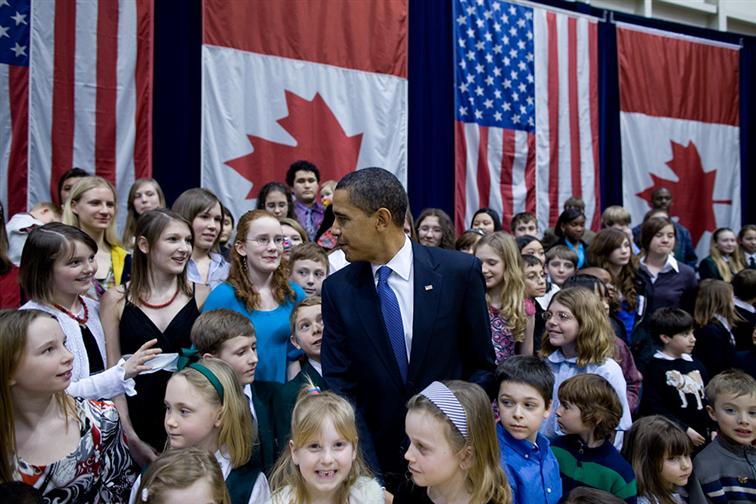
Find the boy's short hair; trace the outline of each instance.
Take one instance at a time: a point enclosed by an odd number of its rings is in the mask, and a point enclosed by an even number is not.
[[[289,318],[291,333],[292,335],[296,336],[296,322],[298,313],[301,308],[319,305],[323,304],[322,303],[321,296],[314,295],[304,299],[294,307],[291,313]]]
[[[306,242],[296,246],[291,251],[289,259],[289,265],[290,269],[293,268],[294,263],[299,260],[309,260],[321,263],[325,268],[326,275],[328,274],[329,266],[328,255],[321,247],[314,243],[310,242]]]
[[[662,345],[664,344],[661,339],[661,335],[672,337],[678,334],[686,333],[693,329],[694,323],[692,316],[684,310],[677,308],[662,307],[654,311],[650,318],[650,322],[649,326],[652,337],[658,343]]]
[[[622,406],[616,391],[606,379],[598,375],[590,373],[584,373],[572,377],[564,381],[558,389],[558,397],[561,403],[568,402],[578,407],[581,411],[581,420],[592,427],[596,439],[607,439],[612,435],[619,424],[622,414]]]
[[[43,202],[38,202],[32,207],[30,211],[35,211],[47,209],[52,213],[59,218],[63,217],[62,216],[62,210],[60,206],[53,202],[47,201]]]
[[[287,185],[292,188],[295,180],[296,172],[299,171],[312,172],[315,176],[318,183],[320,182],[320,174],[319,170],[316,165],[308,161],[304,160],[300,160],[291,164],[287,171],[286,178]]]
[[[502,382],[507,381],[524,384],[532,387],[537,390],[543,399],[547,408],[549,407],[552,398],[554,385],[554,374],[544,361],[534,356],[516,355],[504,361],[496,368],[496,383],[500,386]]]
[[[737,273],[732,279],[732,283],[734,294],[740,300],[749,302],[756,298],[756,270],[748,268],[746,268]]]
[[[705,394],[708,402],[713,408],[717,398],[724,394],[730,394],[739,397],[745,395],[756,394],[756,379],[744,372],[738,369],[731,369],[722,372],[713,377],[705,387]]]
[[[511,224],[511,229],[513,233],[517,226],[522,223],[536,222],[537,226],[537,220],[535,216],[530,212],[521,212],[516,214],[512,217]]]
[[[552,259],[557,258],[570,261],[577,269],[578,257],[576,252],[563,245],[555,245],[548,249],[545,254],[545,264],[547,265]]]
[[[238,312],[221,308],[202,313],[195,321],[191,329],[190,336],[191,342],[200,354],[209,353],[215,356],[219,353],[224,342],[238,336],[256,336],[255,328],[248,318]]]
[[[616,224],[625,225],[630,225],[631,221],[631,215],[628,210],[621,206],[617,205],[613,205],[606,208],[602,214],[601,218],[603,227],[611,227]]]
[[[524,262],[524,267],[540,266],[544,267],[544,263],[537,257],[533,255],[527,254],[522,256],[523,264]]]
[[[563,209],[566,210],[572,208],[578,209],[584,212],[585,210],[585,203],[583,199],[579,197],[575,196],[571,196],[566,200],[563,205]]]

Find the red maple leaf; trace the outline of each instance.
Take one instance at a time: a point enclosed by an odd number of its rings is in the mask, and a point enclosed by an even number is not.
[[[224,162],[253,184],[245,199],[254,199],[262,185],[270,181],[284,181],[286,171],[291,164],[298,160],[306,160],[312,162],[319,168],[321,181],[332,179],[339,180],[343,175],[356,169],[361,145],[362,133],[351,136],[347,136],[339,122],[320,94],[316,93],[312,100],[308,101],[292,92],[284,90],[289,115],[277,120],[284,129],[296,139],[296,145],[292,146],[271,141],[252,135],[247,136],[254,150],[249,154]]]
[[[704,171],[699,153],[694,142],[690,140],[687,146],[671,141],[673,158],[665,164],[677,175],[677,182],[659,177],[652,173],[653,185],[636,195],[649,202],[651,207],[651,195],[655,190],[663,187],[669,190],[673,200],[672,213],[679,218],[679,223],[686,227],[691,233],[692,242],[695,246],[705,231],[714,231],[716,227],[716,219],[714,211],[714,204],[726,204],[731,205],[731,200],[713,200],[713,193],[717,170]]]

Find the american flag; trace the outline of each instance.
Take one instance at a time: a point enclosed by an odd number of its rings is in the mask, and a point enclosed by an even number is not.
[[[61,174],[75,166],[104,177],[116,185],[120,207],[125,208],[125,197],[133,180],[151,174],[151,117],[153,0],[0,0],[0,101],[6,102],[0,106],[0,196],[7,205],[9,215],[27,208],[40,201],[57,201],[57,181]],[[23,50],[23,58],[15,55]]]
[[[455,0],[454,22],[456,110],[455,151],[456,176],[455,205],[456,225],[458,232],[470,225],[473,213],[480,207],[489,207],[500,212],[505,229],[514,214],[524,211],[535,213],[541,230],[554,224],[566,199],[574,195],[585,199],[587,223],[595,228],[600,218],[598,156],[597,27],[595,19],[525,5],[492,0]]]

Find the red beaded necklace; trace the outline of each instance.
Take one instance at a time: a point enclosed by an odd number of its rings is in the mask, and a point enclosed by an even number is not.
[[[153,309],[161,309],[166,307],[173,303],[177,297],[179,293],[180,289],[177,284],[176,290],[172,297],[166,302],[161,304],[150,304],[145,301],[140,297],[138,297],[139,302],[144,306]]]
[[[78,296],[79,301],[83,308],[84,313],[82,317],[80,317],[64,307],[58,304],[53,303],[54,307],[65,314],[69,317],[76,321],[80,326],[85,326],[87,322],[89,317],[89,313],[88,308],[81,296]]]

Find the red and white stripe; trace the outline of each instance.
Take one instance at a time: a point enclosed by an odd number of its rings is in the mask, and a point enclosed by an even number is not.
[[[28,113],[28,87],[29,71],[28,67],[13,66],[0,64],[0,182],[0,199],[3,203],[7,218],[20,211],[25,211],[27,205],[26,192],[27,155],[28,149],[27,139]]]

